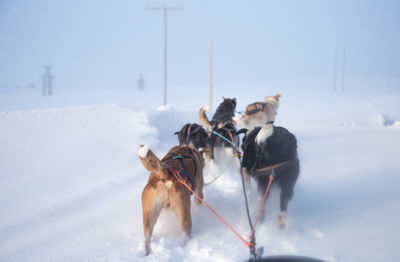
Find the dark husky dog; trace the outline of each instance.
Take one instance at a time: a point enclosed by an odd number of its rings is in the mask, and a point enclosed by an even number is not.
[[[236,98],[231,99],[223,97],[223,101],[218,107],[211,121],[209,121],[205,113],[208,108],[203,106],[200,110],[199,115],[201,125],[208,130],[209,134],[209,140],[211,144],[210,148],[210,154],[212,160],[214,157],[214,151],[215,147],[228,147],[233,149],[232,145],[224,139],[214,133],[215,131],[222,136],[236,144],[236,134],[235,123],[233,119],[235,114],[236,102]]]
[[[265,169],[274,165],[278,165],[274,168],[275,176],[274,183],[278,184],[281,190],[280,199],[280,213],[278,219],[278,224],[281,229],[286,228],[287,221],[287,209],[288,201],[292,198],[294,191],[294,186],[299,175],[300,169],[299,161],[297,155],[297,141],[294,135],[284,128],[275,126],[270,122],[262,127],[257,127],[247,133],[243,139],[242,149],[243,153],[242,167],[244,173],[254,178],[257,182],[259,193],[264,194],[270,179],[271,170],[262,171],[263,167]],[[238,134],[246,132],[246,129],[241,129]]]
[[[211,150],[211,144],[206,130],[201,126],[195,123],[191,124],[188,124],[190,123],[184,125],[180,131],[174,133],[178,135],[179,145],[185,145],[196,149],[200,151],[204,150],[206,151],[208,157],[208,152],[212,151]]]
[[[233,118],[235,114],[236,102],[236,98],[231,99],[223,97],[223,101],[218,107],[211,121],[210,122],[205,114],[205,111],[209,108],[205,106],[200,109],[199,116],[201,125],[205,128],[209,130],[213,130],[217,128],[221,128],[226,122],[234,123],[234,122]]]

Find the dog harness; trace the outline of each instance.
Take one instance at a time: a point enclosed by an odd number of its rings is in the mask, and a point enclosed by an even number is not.
[[[266,103],[259,102],[255,102],[255,103],[249,105],[248,107],[252,106],[253,107],[255,108],[253,109],[248,111],[246,110],[245,114],[247,115],[251,115],[264,110],[264,109],[266,105]]]
[[[174,153],[168,153],[168,155],[172,156],[164,160],[164,161],[173,160],[179,160],[182,167],[181,171],[180,169],[179,172],[180,174],[186,177],[190,180],[192,186],[191,187],[192,189],[195,188],[195,181],[194,177],[197,171],[197,167],[196,162],[194,159],[193,154],[190,148],[188,148],[189,156],[184,156]],[[193,175],[188,172],[184,164],[184,159],[189,159],[193,161],[194,167],[194,173]],[[166,164],[167,168],[171,168],[168,164],[167,166]]]

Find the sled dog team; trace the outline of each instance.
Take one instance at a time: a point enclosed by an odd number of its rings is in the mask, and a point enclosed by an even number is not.
[[[295,136],[286,129],[273,125],[279,104],[280,94],[273,96],[266,96],[264,102],[256,102],[247,106],[245,111],[240,119],[235,119],[236,99],[224,98],[210,121],[206,115],[207,107],[201,107],[199,114],[199,124],[189,123],[183,126],[181,130],[175,133],[178,137],[179,146],[173,146],[161,160],[145,145],[139,145],[138,150],[138,155],[144,166],[150,173],[149,180],[142,193],[143,225],[145,240],[146,256],[151,252],[150,243],[154,227],[162,209],[171,208],[177,216],[181,229],[187,237],[190,237],[192,226],[191,211],[191,192],[176,177],[177,173],[198,197],[203,198],[203,170],[205,163],[204,157],[210,161],[215,160],[215,148],[222,148],[233,153],[238,150],[239,134],[244,134],[241,147],[242,154],[241,170],[248,182],[251,177],[256,181],[259,193],[263,195],[269,182],[269,175],[274,172],[275,177],[274,182],[281,188],[280,199],[280,211],[278,219],[278,226],[283,230],[286,226],[288,201],[293,197],[293,189],[300,171],[297,155],[297,142]],[[238,131],[235,127],[237,123],[243,128]],[[195,204],[201,204],[200,200],[194,198]]]

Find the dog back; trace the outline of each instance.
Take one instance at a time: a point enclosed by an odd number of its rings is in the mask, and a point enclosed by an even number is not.
[[[161,162],[174,169],[180,171],[183,175],[183,179],[185,179],[187,184],[193,188],[197,183],[202,183],[202,173],[204,166],[204,160],[199,151],[195,149],[184,146],[176,146],[171,148],[167,154],[162,158]],[[185,172],[188,174],[185,176]]]

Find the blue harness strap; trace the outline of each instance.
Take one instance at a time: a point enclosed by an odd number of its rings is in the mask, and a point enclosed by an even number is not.
[[[226,141],[227,142],[234,146],[236,149],[236,145],[231,141],[226,138],[217,132],[215,131],[213,131],[213,135],[214,134],[220,137]]]

